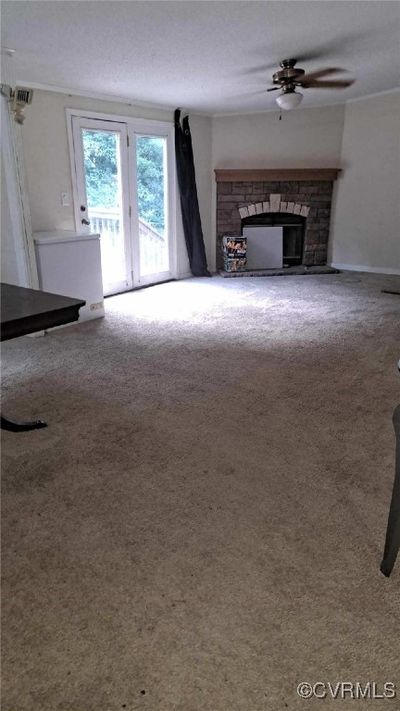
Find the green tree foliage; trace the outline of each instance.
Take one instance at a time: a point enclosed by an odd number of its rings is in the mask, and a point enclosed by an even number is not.
[[[137,182],[138,198],[139,216],[162,234],[164,230],[164,200],[163,151],[164,139],[155,137],[141,136],[136,140],[137,152]]]
[[[119,186],[117,157],[119,149],[119,138],[117,134],[112,132],[83,130],[83,139],[84,157],[88,208],[119,208]],[[163,234],[164,228],[164,139],[155,137],[139,136],[136,141],[137,155],[137,184],[139,217],[147,222],[154,228]]]
[[[83,137],[84,157],[87,197],[89,208],[119,208],[118,181],[118,168],[116,159],[118,147],[118,135],[112,132],[83,130]]]

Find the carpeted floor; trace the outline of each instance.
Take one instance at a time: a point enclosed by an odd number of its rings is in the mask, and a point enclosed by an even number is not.
[[[284,711],[288,709],[400,709],[400,561],[388,580],[379,571],[394,471],[394,438],[390,416],[400,397],[398,373],[400,297],[381,293],[382,288],[399,288],[399,278],[349,273],[337,275],[279,278],[186,280],[107,299],[107,318],[59,330],[43,338],[23,338],[3,345],[4,413],[17,418],[44,417],[49,429],[23,434],[3,433],[3,711]],[[398,700],[301,700],[295,688],[301,682],[397,682]]]

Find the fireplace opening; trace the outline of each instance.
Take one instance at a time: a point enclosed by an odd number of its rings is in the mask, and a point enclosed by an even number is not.
[[[282,227],[283,251],[283,266],[290,266],[301,265],[303,262],[304,240],[306,218],[300,215],[289,214],[285,213],[263,213],[241,219],[241,231],[243,235],[243,227],[260,227],[265,226],[278,227]]]

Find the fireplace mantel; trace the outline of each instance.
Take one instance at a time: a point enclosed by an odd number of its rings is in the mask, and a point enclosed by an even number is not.
[[[327,181],[331,182],[337,179],[340,169],[335,168],[307,169],[277,169],[215,169],[215,174],[216,182],[246,182],[269,181]]]

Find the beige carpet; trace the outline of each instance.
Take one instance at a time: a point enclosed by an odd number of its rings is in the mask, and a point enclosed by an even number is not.
[[[279,711],[287,709],[400,709],[400,559],[390,580],[379,574],[394,468],[394,438],[390,415],[400,400],[400,378],[398,374],[400,297],[381,293],[381,287],[400,288],[398,278],[346,273],[338,275],[223,280],[219,277],[172,283],[106,300],[108,318],[59,330],[44,338],[24,338],[4,344],[4,415],[47,418],[49,429],[23,434],[3,433],[3,711]],[[301,682],[393,682],[399,685],[397,700],[301,700],[295,688]]]

